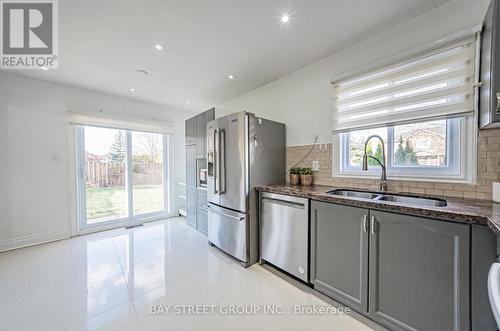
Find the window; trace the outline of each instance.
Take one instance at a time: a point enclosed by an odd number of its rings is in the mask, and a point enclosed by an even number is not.
[[[126,141],[126,131],[122,130],[93,127],[87,126],[83,128],[84,138],[84,153],[85,163],[84,167],[85,183],[85,214],[88,225],[126,217],[128,214],[126,184],[126,166],[127,162],[126,151],[127,146]]]
[[[461,130],[467,120],[463,118],[440,120],[424,122],[348,132],[340,134],[342,157],[341,172],[345,174],[363,174],[361,167],[362,157],[364,153],[364,145],[367,138],[372,135],[378,135],[383,139],[386,153],[386,164],[388,173],[392,175],[398,175],[406,177],[417,176],[461,177],[460,166],[461,153],[460,142]],[[382,160],[382,150],[379,140],[373,138],[367,146],[367,154]],[[370,157],[368,161],[369,169],[368,174],[380,174],[380,165]]]
[[[77,135],[78,170],[80,175],[78,179],[79,209],[79,216],[80,228],[108,225],[116,222],[124,223],[142,219],[147,216],[162,215],[168,214],[167,205],[167,164],[166,160],[168,135],[162,134],[119,129],[88,126],[77,126]]]
[[[163,135],[155,133],[137,132],[131,131],[132,144],[132,177],[133,209],[134,215],[144,214],[156,212],[164,210],[164,181],[163,142]]]
[[[475,70],[475,39],[471,37],[423,53],[415,57],[375,71],[338,81],[333,83],[334,95],[333,128],[336,150],[340,152],[333,159],[335,175],[358,176],[373,176],[380,173],[380,167],[376,161],[369,158],[369,170],[365,172],[361,168],[365,140],[372,135],[379,135],[383,140],[386,153],[387,174],[394,177],[423,178],[438,178],[460,181],[471,181],[474,165],[469,156],[475,153],[474,115],[475,107],[474,88]],[[379,140],[371,139],[367,146],[367,154],[382,159],[382,149]]]

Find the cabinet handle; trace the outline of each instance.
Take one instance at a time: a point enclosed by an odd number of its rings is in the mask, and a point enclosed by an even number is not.
[[[372,216],[371,219],[371,234],[374,235],[375,235],[376,232],[375,227],[375,216]]]
[[[368,216],[366,213],[363,217],[363,228],[365,233],[368,232]]]

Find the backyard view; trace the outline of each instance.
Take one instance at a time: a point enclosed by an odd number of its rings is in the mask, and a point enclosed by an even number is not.
[[[90,219],[96,219],[105,218],[111,216],[122,215],[126,214],[127,207],[126,202],[126,192],[125,188],[119,187],[88,187],[87,190],[88,203],[87,208],[87,217]],[[156,185],[141,185],[133,189],[136,194],[134,201],[134,206],[137,206],[138,213],[141,211],[150,211],[159,210],[160,206],[163,206],[163,187]]]
[[[408,124],[395,126],[391,132],[386,128],[380,128],[356,131],[349,133],[349,157],[350,165],[355,166],[361,166],[362,158],[364,151],[364,143],[369,136],[375,134],[383,137],[386,153],[393,152],[393,166],[404,167],[424,167],[428,166],[441,167],[446,165],[446,142],[447,120],[440,120],[430,122]],[[372,139],[367,146],[367,154],[375,157],[380,160],[382,159],[382,148],[378,139]],[[387,146],[388,132],[392,133],[393,146]],[[378,166],[377,162],[370,158],[368,162],[370,166]]]
[[[124,130],[90,127],[86,126],[85,131],[86,208],[87,224],[128,217],[130,203],[132,203],[133,215],[145,214],[164,210],[163,145],[163,135],[159,134],[133,131],[129,133]],[[128,155],[131,155],[131,175],[129,184],[127,162]],[[131,151],[127,150],[127,139],[131,139]],[[129,201],[128,188],[132,191],[132,202]]]

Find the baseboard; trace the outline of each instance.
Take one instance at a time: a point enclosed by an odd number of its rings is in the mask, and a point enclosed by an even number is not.
[[[62,230],[46,232],[46,233],[32,235],[19,237],[2,241],[0,241],[0,252],[3,252],[16,249],[45,243],[59,240],[66,239],[71,237],[69,229],[67,230]]]

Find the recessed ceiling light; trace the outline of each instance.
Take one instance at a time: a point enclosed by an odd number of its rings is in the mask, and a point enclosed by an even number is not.
[[[130,88],[130,90],[129,88],[130,92],[135,92],[135,88]]]
[[[40,69],[47,71],[49,70],[49,68],[44,66],[41,66]]]
[[[154,42],[154,48],[161,51],[162,49],[163,51],[163,47],[160,43],[156,42],[155,44]]]
[[[191,103],[188,99],[186,102],[186,104],[190,104]]]
[[[281,22],[286,23],[290,21],[290,16],[287,14],[285,14],[281,16]]]
[[[230,74],[229,76],[228,74],[228,79],[233,80],[235,78],[234,75]]]

